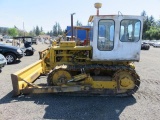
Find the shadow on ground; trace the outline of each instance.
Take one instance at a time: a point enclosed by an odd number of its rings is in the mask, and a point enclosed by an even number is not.
[[[74,119],[79,120],[79,119],[83,119],[90,120],[88,119],[95,120],[109,120],[113,119],[115,120],[119,119],[120,114],[121,114],[126,107],[132,105],[136,103],[136,99],[132,96],[128,97],[116,97],[96,96],[83,96],[67,95],[43,94],[33,94],[25,96],[13,97],[12,98],[12,93],[10,93],[4,97],[0,100],[0,104],[9,103],[15,101],[13,102],[26,101],[34,101],[35,104],[44,105],[48,105],[45,109],[45,113],[43,117],[45,119],[70,119],[70,120]]]
[[[22,61],[20,60],[16,60],[15,63],[9,64],[6,65],[13,65],[18,64]]]

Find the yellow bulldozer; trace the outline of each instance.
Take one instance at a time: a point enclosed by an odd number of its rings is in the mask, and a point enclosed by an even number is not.
[[[40,59],[36,62],[28,66],[27,67],[12,74],[11,75],[13,87],[13,91],[14,97],[21,94],[34,93],[74,93],[93,94],[123,96],[128,96],[134,94],[138,89],[140,85],[140,78],[135,69],[133,62],[138,62],[140,59],[141,42],[142,36],[143,21],[143,17],[141,16],[124,15],[120,14],[116,15],[100,15],[98,10],[98,14],[90,16],[88,21],[90,24],[89,34],[87,38],[88,44],[81,45],[76,45],[76,41],[65,41],[53,42],[53,45],[47,49],[39,52]],[[46,85],[36,84],[36,82],[41,75],[46,75]],[[94,5],[97,9],[101,7],[99,3]]]

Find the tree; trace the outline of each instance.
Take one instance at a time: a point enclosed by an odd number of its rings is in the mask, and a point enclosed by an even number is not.
[[[53,31],[53,36],[61,35],[63,33],[61,28],[60,24],[56,22],[54,26],[53,25],[53,30],[52,33]]]
[[[57,21],[53,27],[53,36],[57,36],[58,34],[58,30],[57,29],[58,25]]]
[[[16,28],[10,28],[9,27],[8,32],[9,35],[14,37],[18,35],[18,32]]]
[[[0,34],[2,35],[4,35],[8,34],[8,28],[4,27],[0,27]]]
[[[160,27],[160,21],[159,19],[156,23],[156,26],[159,27]]]
[[[44,33],[42,26],[40,30],[40,35],[45,35],[45,31]]]
[[[49,30],[46,34],[49,35],[50,35],[50,34]]]
[[[154,17],[151,15],[149,18],[150,26],[155,26],[156,25],[155,22]]]
[[[4,28],[6,29],[3,29],[3,35],[9,34],[8,33],[8,28]]]
[[[148,30],[146,32],[146,38],[151,40],[156,39],[160,39],[160,28],[158,28],[153,26]]]
[[[142,11],[141,16],[145,17],[144,18],[143,24],[143,28],[142,39],[145,39],[146,37],[146,32],[149,28],[147,27],[149,27],[147,23],[148,23],[148,17],[145,11],[143,9],[143,13]]]
[[[45,32],[40,32],[40,35],[45,35]]]
[[[29,34],[29,36],[35,36],[37,35],[33,32],[35,31],[30,31]]]
[[[143,10],[141,14],[141,16],[142,16],[146,17],[147,13],[146,15],[146,11]]]
[[[32,30],[36,37],[36,29],[37,28],[33,27],[33,30]]]
[[[57,28],[58,26],[57,30],[58,28],[58,33],[57,31],[58,35],[61,35],[62,34],[62,30],[59,23],[58,22]]]
[[[43,32],[43,29],[42,26],[40,32]]]
[[[36,26],[35,33],[37,36],[40,35],[40,31],[38,26]]]
[[[49,34],[51,36],[53,36],[53,31],[51,30]]]
[[[154,17],[152,15],[150,17],[147,16],[146,12],[144,11],[141,13],[141,16],[144,16],[145,19],[144,19],[144,21],[143,21],[143,34],[142,34],[142,39],[151,39],[152,34],[151,36],[149,34],[154,32],[152,31],[153,30],[153,26],[156,26],[156,23],[155,23]],[[152,26],[152,30],[150,30]],[[148,32],[147,31],[148,31]],[[150,31],[150,32],[149,31]],[[151,32],[152,31],[152,32]]]
[[[18,30],[18,36],[22,36],[26,35],[24,31],[22,30]]]

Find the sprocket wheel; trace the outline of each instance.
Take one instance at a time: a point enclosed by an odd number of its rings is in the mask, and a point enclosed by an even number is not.
[[[122,96],[128,96],[133,94],[138,90],[140,83],[140,79],[138,75],[135,70],[120,70],[116,72],[113,76],[113,81],[114,79],[117,83],[117,90],[116,94]]]
[[[52,86],[52,85],[56,86],[60,86],[68,83],[66,82],[71,79],[71,75],[68,71],[61,69],[57,69],[59,70],[53,70],[48,76],[47,81],[48,85]]]

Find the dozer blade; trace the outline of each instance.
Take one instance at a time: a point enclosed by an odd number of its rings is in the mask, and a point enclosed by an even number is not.
[[[33,83],[43,72],[43,61],[41,60],[38,61],[28,66],[23,69],[20,70],[15,73],[11,74],[12,83],[13,87],[13,95],[16,96],[20,94],[20,91],[24,89]],[[28,84],[29,83],[31,84]]]

